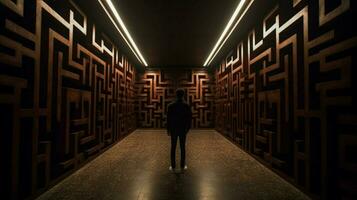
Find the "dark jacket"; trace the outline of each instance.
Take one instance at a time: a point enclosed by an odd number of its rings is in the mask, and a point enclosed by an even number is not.
[[[182,100],[177,100],[169,104],[168,108],[167,117],[167,128],[168,132],[174,135],[178,135],[185,134],[188,132],[191,127],[191,121],[192,115],[190,106],[185,102]]]

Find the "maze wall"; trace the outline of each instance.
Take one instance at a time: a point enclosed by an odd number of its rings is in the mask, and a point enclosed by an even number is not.
[[[93,22],[72,1],[12,0],[0,0],[0,7],[0,143],[0,167],[0,189],[1,197],[5,199],[21,199],[33,196],[73,170],[77,169],[87,160],[136,128],[136,118],[134,106],[134,97],[135,69],[106,35],[97,28]]]
[[[139,76],[137,84],[138,105],[138,126],[149,128],[162,128],[166,127],[166,116],[168,104],[175,100],[175,90],[182,87],[185,91],[185,101],[190,104],[192,112],[192,128],[204,128],[213,127],[213,118],[212,114],[214,101],[213,95],[214,83],[211,78],[213,78],[209,72],[203,69],[159,69],[155,70],[147,70]]]
[[[356,51],[357,41],[355,25],[352,20],[356,18],[356,2],[349,0],[332,1],[322,0],[305,1],[301,0],[281,0],[279,4],[270,12],[262,22],[256,22],[256,26],[240,40],[235,47],[216,70],[215,128],[229,137],[240,146],[314,197],[320,196],[324,199],[356,199],[357,151],[357,121],[356,78],[352,77],[357,74],[356,66],[357,62]]]

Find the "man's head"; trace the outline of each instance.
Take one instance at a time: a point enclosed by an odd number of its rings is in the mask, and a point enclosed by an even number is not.
[[[183,99],[185,92],[183,89],[179,88],[176,90],[176,95],[177,99]]]

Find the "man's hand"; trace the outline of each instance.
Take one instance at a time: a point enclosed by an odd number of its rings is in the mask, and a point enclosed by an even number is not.
[[[170,131],[167,131],[167,135],[170,136],[171,136],[171,135]]]

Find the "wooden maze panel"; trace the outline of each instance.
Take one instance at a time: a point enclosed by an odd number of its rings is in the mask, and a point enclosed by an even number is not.
[[[215,125],[216,129],[230,137],[239,145],[273,168],[281,172],[310,194],[320,196],[325,199],[356,198],[356,172],[357,132],[356,126],[357,122],[356,80],[351,76],[356,75],[356,50],[357,38],[352,19],[356,19],[356,2],[349,0],[332,1],[322,0],[307,1],[301,0],[293,0],[289,1],[281,0],[279,4],[267,15],[262,24],[258,24],[236,46],[216,70],[216,82]]]
[[[162,128],[166,127],[166,117],[167,107],[175,98],[175,90],[182,87],[185,91],[185,99],[190,104],[192,112],[192,128],[202,128],[213,127],[212,113],[213,109],[213,84],[211,75],[206,70],[190,69],[172,69],[168,70],[146,70],[138,79],[137,85],[139,125],[142,127],[151,128]]]
[[[136,116],[134,106],[134,95],[135,69],[120,52],[116,46],[102,33],[72,1],[12,0],[1,0],[0,7],[0,21],[1,25],[0,34],[0,114],[1,168],[0,172],[1,196],[11,199],[21,199],[34,195],[38,190],[46,187],[67,172],[76,169],[88,159],[136,128]]]

